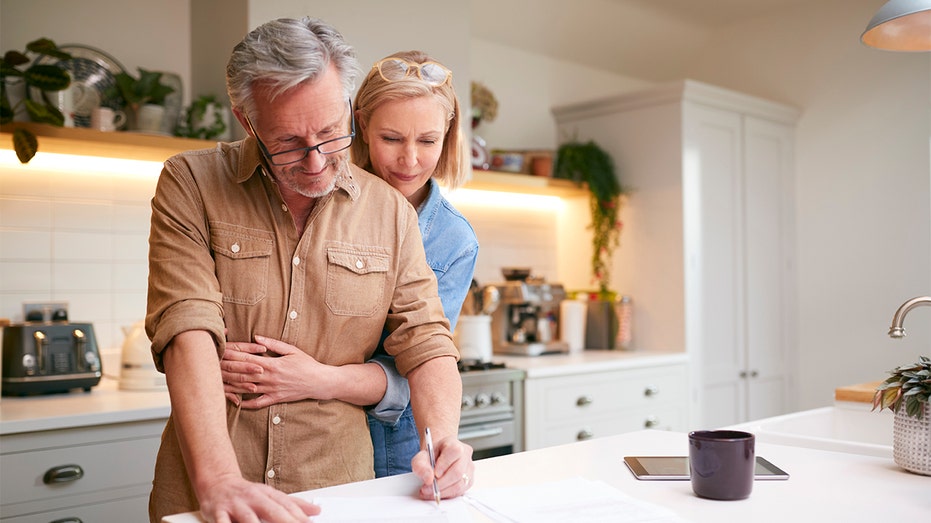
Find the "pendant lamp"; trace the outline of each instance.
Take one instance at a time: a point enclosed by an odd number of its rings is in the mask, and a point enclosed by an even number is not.
[[[895,51],[931,51],[931,0],[891,0],[882,6],[870,22],[861,37],[861,41],[868,46],[880,49]]]

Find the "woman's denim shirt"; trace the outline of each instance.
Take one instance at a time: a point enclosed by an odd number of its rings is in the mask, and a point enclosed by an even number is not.
[[[429,195],[417,210],[419,227],[428,264],[436,275],[439,294],[445,314],[450,324],[450,330],[454,332],[461,308],[471,284],[477,259],[479,244],[471,224],[441,193],[437,182],[431,178]],[[409,402],[410,391],[407,381],[399,375],[394,367],[393,359],[379,350],[371,361],[382,365],[388,377],[388,384],[385,396],[369,413],[380,420],[395,423]]]

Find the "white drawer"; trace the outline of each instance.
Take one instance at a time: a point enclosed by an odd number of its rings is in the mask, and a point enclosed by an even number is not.
[[[686,376],[685,368],[676,366],[653,369],[641,369],[590,374],[581,381],[578,376],[557,377],[540,380],[540,397],[545,406],[543,424],[589,419],[614,413],[630,408],[681,402],[687,397]]]
[[[542,427],[542,436],[530,446],[534,448],[571,443],[584,440],[646,429],[671,430],[680,430],[684,422],[684,409],[673,404],[656,408],[633,409],[616,415],[592,418],[573,422],[550,424]]]
[[[85,523],[100,522],[148,522],[148,491],[146,493],[130,497],[97,503],[86,504],[62,509],[3,518],[4,523],[27,523],[72,522],[81,521]]]

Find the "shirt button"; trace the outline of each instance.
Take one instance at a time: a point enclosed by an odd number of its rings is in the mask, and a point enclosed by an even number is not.
[[[267,477],[270,478],[274,478],[275,476],[275,471],[273,470],[269,470],[267,473]]]
[[[236,253],[240,252],[241,248],[239,244],[238,243],[234,243],[231,247],[231,251],[234,253]]]
[[[287,211],[289,210],[286,204],[282,203],[281,205],[281,209],[285,212],[289,212]]]
[[[358,269],[362,269],[364,266],[364,264],[362,260],[360,259],[358,259],[355,264],[356,268]]]
[[[293,265],[298,266],[300,263],[300,259],[298,256],[294,256],[292,260]]]
[[[289,314],[289,318],[293,320],[297,318],[298,314],[296,311],[292,310]]]
[[[276,415],[273,419],[272,422],[275,426],[276,425],[280,424],[281,420],[280,416]]]

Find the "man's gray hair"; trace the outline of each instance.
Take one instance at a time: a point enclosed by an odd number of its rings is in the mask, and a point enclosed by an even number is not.
[[[253,86],[257,81],[269,87],[272,99],[303,82],[317,80],[332,63],[338,72],[346,99],[350,97],[360,68],[353,48],[345,42],[341,34],[333,27],[319,19],[306,17],[299,20],[284,18],[270,21],[254,29],[234,48],[228,63],[226,72],[227,88],[232,107],[239,107],[249,115],[254,107]]]

